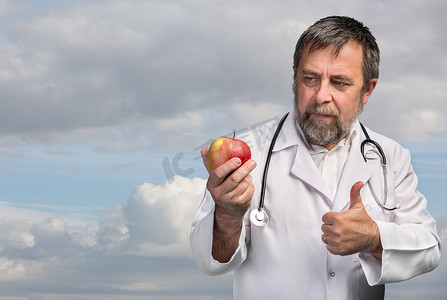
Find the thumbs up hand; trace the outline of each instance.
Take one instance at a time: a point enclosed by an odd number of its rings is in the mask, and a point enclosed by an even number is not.
[[[370,252],[377,259],[381,260],[382,248],[380,240],[380,233],[377,225],[368,215],[364,206],[360,195],[360,191],[363,186],[363,182],[357,182],[352,186],[350,194],[350,205],[348,210],[343,212],[329,212],[323,215],[322,219],[323,223],[322,228],[323,233],[322,238],[323,242],[327,244],[328,251],[337,255],[347,255],[359,252]]]

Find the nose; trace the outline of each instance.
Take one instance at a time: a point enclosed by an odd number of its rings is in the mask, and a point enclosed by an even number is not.
[[[332,101],[332,97],[331,93],[330,86],[329,82],[323,81],[320,84],[315,87],[315,98],[317,103],[321,104],[325,103],[330,102]]]

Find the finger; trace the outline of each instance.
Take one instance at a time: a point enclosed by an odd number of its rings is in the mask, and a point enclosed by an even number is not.
[[[323,243],[327,244],[327,237],[329,237],[325,234],[324,233],[321,237],[321,238],[323,242]]]
[[[331,244],[331,242],[326,239],[326,245],[327,245],[326,247],[328,251],[332,254],[337,255],[342,255],[342,253],[340,253],[336,245]]]
[[[322,217],[322,219],[323,223],[329,225],[333,225],[334,221],[334,216],[338,213],[336,212],[327,212],[329,213],[325,213]]]
[[[350,193],[350,205],[349,209],[356,207],[360,207],[363,206],[362,200],[360,195],[360,191],[364,184],[362,183],[364,182],[358,181],[360,182],[356,182],[352,187]]]
[[[241,165],[241,161],[238,157],[231,159],[226,162],[220,166],[218,167],[212,172],[210,174],[208,181],[209,188],[213,188],[217,187],[222,184],[223,181],[234,171]]]
[[[240,183],[244,180],[246,179],[249,174],[256,166],[256,162],[253,160],[249,160],[245,163],[239,168],[232,173],[225,181],[226,186],[230,189],[234,189]],[[250,176],[250,180],[251,182],[251,178]]]
[[[324,235],[325,234],[329,234],[331,230],[331,225],[323,224],[321,227],[321,229]]]
[[[219,207],[221,212],[225,212],[225,214],[229,216],[238,217],[243,216],[250,207],[254,192],[254,185],[250,180],[250,184],[245,184],[241,183],[236,189],[227,194],[222,198],[215,200],[216,208]]]
[[[215,191],[223,196],[222,200],[230,201],[230,199],[235,199],[245,191],[251,183],[251,176],[249,173],[242,181],[237,184],[233,185],[233,183],[228,181],[228,179],[224,181],[221,185],[215,188]]]
[[[208,172],[209,172],[209,170],[207,164],[207,156],[209,152],[209,149],[208,148],[204,148],[202,149],[201,150],[201,154],[204,166],[205,166]]]
[[[254,192],[254,184],[252,183],[251,182],[239,196],[236,200],[237,202],[245,208],[245,211],[250,207]]]

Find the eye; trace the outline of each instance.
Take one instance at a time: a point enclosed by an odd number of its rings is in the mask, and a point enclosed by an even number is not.
[[[317,84],[319,80],[318,77],[310,76],[304,76],[304,84],[306,84],[308,86],[313,86]]]
[[[340,87],[348,86],[350,84],[345,83],[341,81],[334,80],[332,81],[335,86]]]

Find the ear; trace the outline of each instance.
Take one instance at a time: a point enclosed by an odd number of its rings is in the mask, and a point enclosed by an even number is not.
[[[369,96],[371,95],[373,91],[377,84],[378,80],[377,78],[372,78],[374,79],[371,79],[367,88],[364,93],[362,101],[364,105],[365,104],[369,101],[368,100]]]

